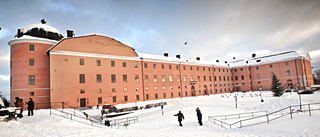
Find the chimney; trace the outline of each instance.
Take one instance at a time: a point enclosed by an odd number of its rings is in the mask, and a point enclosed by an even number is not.
[[[235,60],[235,57],[233,57],[233,60]]]
[[[254,52],[252,55],[252,58],[256,57],[256,54]]]
[[[180,59],[181,58],[180,55],[175,55],[177,56],[175,57]]]
[[[17,32],[17,37],[20,38],[23,34],[21,31],[21,29],[18,29]]]
[[[227,61],[224,62],[227,64]]]
[[[195,59],[200,61],[200,57],[195,57],[197,58]]]
[[[216,60],[217,63],[219,63],[219,60]]]
[[[246,64],[248,64],[248,61],[246,61]]]
[[[164,56],[167,57],[168,57],[168,53],[164,53]]]
[[[73,37],[74,35],[73,31],[71,30],[67,30],[67,37]]]

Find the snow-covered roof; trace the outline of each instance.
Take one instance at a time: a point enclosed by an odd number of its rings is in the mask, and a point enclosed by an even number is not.
[[[256,65],[260,64],[276,62],[284,60],[286,60],[303,57],[295,51],[286,51],[282,52],[274,53],[262,55],[250,58],[241,59],[230,62],[230,64],[232,67],[236,67],[250,65]]]
[[[169,62],[185,63],[189,64],[204,65],[212,66],[213,65],[215,66],[228,67],[228,64],[227,64],[223,62],[218,62],[220,63],[213,61],[201,60],[186,58],[179,57],[181,58],[173,57],[169,56],[167,57],[163,55],[146,54],[144,53],[137,53],[140,58],[154,60],[154,61]]]
[[[60,40],[64,37],[61,32],[54,28],[48,25],[44,24],[31,24],[22,28],[18,33],[17,37],[19,38],[24,35],[28,35],[30,36],[44,38],[54,40]]]
[[[199,65],[210,65],[224,67],[237,67],[251,65],[257,65],[265,63],[270,63],[279,61],[286,60],[303,57],[295,51],[284,51],[286,52],[282,52],[267,54],[262,55],[251,58],[248,58],[236,60],[229,62],[221,61],[217,62],[216,60],[212,61],[204,60],[200,60],[184,58],[169,57],[171,56],[166,57],[163,55],[155,55],[142,53],[138,53],[139,57],[144,59],[157,60],[163,62],[172,62],[187,63]]]

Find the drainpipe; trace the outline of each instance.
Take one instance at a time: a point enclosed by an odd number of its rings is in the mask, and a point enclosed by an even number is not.
[[[143,68],[144,68],[143,65],[143,58],[139,58],[141,59],[141,63],[142,77],[142,82],[143,96],[143,101],[145,101],[145,97],[144,86],[144,80],[143,75],[144,77]]]
[[[213,91],[214,89],[213,93],[215,93],[215,87],[216,89],[215,85],[215,81],[214,76],[215,76],[214,71],[214,65],[212,66],[213,78],[212,76],[213,82],[213,88],[214,86]]]
[[[297,77],[298,89],[300,89],[299,77],[297,67],[297,63],[296,62],[297,58],[295,58],[295,63],[296,73]]]
[[[182,86],[182,80],[181,67],[181,62],[179,62],[179,67],[180,81],[180,93],[181,97],[183,97]]]
[[[252,85],[253,85],[252,81],[252,77],[253,77],[251,72],[252,70],[251,65],[249,65],[250,77],[249,76],[251,83],[250,82],[251,87],[251,91],[253,91],[253,89]]]

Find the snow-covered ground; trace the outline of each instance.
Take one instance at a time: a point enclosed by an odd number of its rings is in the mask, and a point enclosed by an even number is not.
[[[127,129],[125,127],[115,128],[105,127],[99,128],[80,123],[72,120],[53,115],[49,116],[49,110],[36,110],[34,116],[28,116],[25,110],[24,117],[16,121],[0,122],[0,137],[9,136],[78,136],[108,136],[112,137],[125,136],[151,136],[155,137],[172,136],[233,136],[305,136],[320,136],[320,111],[313,111],[311,116],[307,113],[294,114],[292,119],[288,116],[272,121],[268,125],[267,123],[241,128],[226,129],[214,124],[208,120],[208,116],[232,114],[264,110],[271,112],[284,108],[290,105],[299,105],[299,96],[295,93],[286,93],[281,97],[272,97],[271,91],[262,91],[264,102],[260,102],[260,96],[256,96],[259,92],[238,93],[238,109],[235,108],[235,104],[234,93],[221,94],[206,96],[190,97],[171,99],[157,100],[153,101],[137,102],[137,106],[144,106],[145,104],[156,103],[164,101],[168,103],[164,108],[164,115],[162,115],[160,107],[143,110],[138,110],[131,114],[119,117],[120,118],[138,116],[140,122],[129,125]],[[302,103],[320,103],[320,91],[310,95],[301,95]],[[195,108],[199,107],[203,115],[203,126],[198,126]],[[184,115],[186,120],[182,121],[183,127],[178,126],[177,117],[173,116],[180,110]],[[90,115],[97,117],[100,115],[100,109],[85,110]],[[124,107],[134,106],[135,103],[115,105],[119,108]],[[250,94],[254,96],[252,98]]]

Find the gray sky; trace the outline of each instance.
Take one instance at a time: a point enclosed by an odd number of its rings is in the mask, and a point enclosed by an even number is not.
[[[66,30],[70,29],[74,30],[76,36],[80,36],[94,33],[108,36],[116,39],[129,46],[135,48],[138,53],[145,53],[161,55],[167,51],[170,57],[180,53],[182,57],[194,58],[198,56],[205,60],[214,60],[219,59],[226,60],[230,60],[234,57],[239,58],[250,57],[252,53],[263,54],[279,51],[294,50],[303,55],[310,51],[312,59],[312,65],[314,70],[320,68],[320,0],[314,0],[199,0],[84,0],[0,0],[0,25],[2,28],[0,31],[0,90],[9,99],[9,79],[10,75],[9,62],[10,59],[8,42],[13,38],[16,33],[18,28],[22,28],[27,25],[39,23],[42,18],[47,19],[47,24],[57,29],[66,36]],[[188,41],[187,47],[183,44]]]

